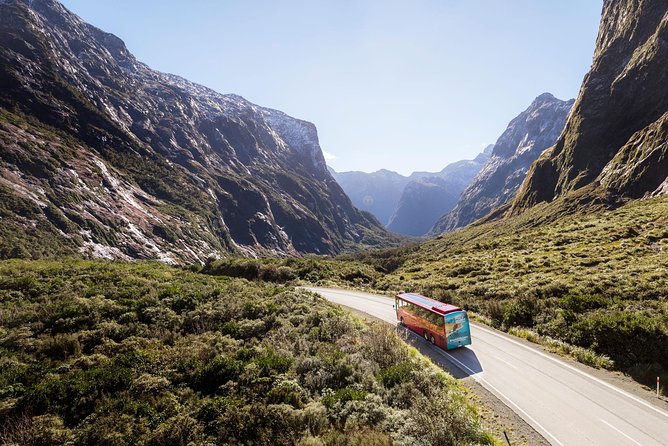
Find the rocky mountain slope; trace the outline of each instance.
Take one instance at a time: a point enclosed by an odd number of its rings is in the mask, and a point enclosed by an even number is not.
[[[383,224],[387,224],[399,201],[402,192],[411,179],[392,171],[382,169],[375,172],[369,173],[357,171],[337,172],[330,170],[333,176],[346,193],[357,208],[370,212]]]
[[[354,205],[373,214],[392,231],[403,235],[420,236],[425,234],[439,217],[454,207],[461,193],[480,170],[489,157],[491,146],[473,160],[464,160],[449,164],[439,172],[414,172],[408,177],[384,169],[371,173],[355,171],[338,173],[330,169],[334,177],[351,199]]]
[[[555,143],[562,131],[568,114],[574,101],[563,101],[546,92],[537,97],[527,109],[511,121],[494,146],[491,156],[477,176],[463,192],[455,208],[438,220],[430,232],[435,235],[462,227],[488,214],[495,209],[513,199],[533,162],[539,157],[541,153]]]
[[[584,81],[564,131],[555,146],[541,156],[531,169],[511,209],[511,214],[517,214],[541,202],[548,202],[571,193],[585,194],[610,202],[625,198],[638,198],[655,193],[666,193],[668,189],[668,3],[664,0],[605,0],[602,18],[592,66]]]
[[[414,173],[410,178],[414,178],[404,189],[396,208],[387,226],[390,230],[402,234],[416,236],[421,236],[427,233],[436,221],[443,215],[454,208],[457,203],[462,192],[485,164],[489,157],[492,146],[488,146],[483,153],[479,154],[474,160],[465,160],[450,164],[439,173],[433,174]]]
[[[227,253],[289,255],[304,253],[335,254],[355,244],[377,245],[393,240],[373,217],[357,210],[327,170],[314,125],[278,111],[260,107],[234,95],[223,95],[173,75],[157,72],[135,59],[119,38],[87,24],[54,0],[5,0],[0,3],[0,145],[0,256],[36,256],[75,253],[112,258],[157,258],[169,262],[192,262]]]

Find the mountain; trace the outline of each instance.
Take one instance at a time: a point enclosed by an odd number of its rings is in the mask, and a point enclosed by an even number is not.
[[[512,206],[511,214],[518,214],[539,203],[573,195],[588,195],[590,199],[601,199],[608,203],[629,198],[640,198],[649,194],[667,193],[668,186],[668,4],[665,0],[621,1],[605,0],[602,17],[591,69],[585,78],[564,130],[554,147],[543,154],[530,170]]]
[[[437,221],[429,233],[435,235],[462,227],[484,216],[513,199],[533,162],[539,157],[542,152],[553,145],[563,130],[565,121],[574,101],[562,101],[547,92],[536,98],[527,109],[511,121],[494,146],[491,156],[477,176],[463,192],[456,207]]]
[[[396,208],[391,217],[387,226],[392,231],[406,235],[421,236],[427,233],[436,221],[445,213],[451,210],[457,203],[462,192],[471,181],[478,173],[490,156],[491,145],[473,160],[465,160],[450,164],[437,174],[418,172],[411,175],[412,180],[405,187]]]
[[[375,245],[394,240],[371,215],[358,211],[327,170],[314,125],[271,109],[257,106],[236,95],[223,95],[174,75],[157,72],[136,59],[120,39],[82,21],[55,0],[5,0],[0,3],[0,155],[0,257],[32,257],[72,254],[111,258],[156,258],[171,263],[194,262],[225,254],[264,255],[334,254],[357,245]]]
[[[408,177],[384,169],[371,173],[355,171],[337,173],[330,167],[330,171],[357,208],[371,212],[380,221],[386,224],[387,228],[399,234],[415,236],[424,235],[439,217],[454,207],[461,193],[482,167],[488,158],[492,146],[489,146],[473,160],[465,160],[449,164],[439,172],[414,172]]]
[[[387,224],[399,201],[402,192],[410,179],[395,172],[383,169],[372,173],[353,171],[339,173],[329,169],[333,176],[357,208],[370,212],[383,224]]]

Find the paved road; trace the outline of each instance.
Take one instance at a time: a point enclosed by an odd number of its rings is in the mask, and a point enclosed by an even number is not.
[[[470,376],[502,400],[552,444],[564,446],[579,445],[649,446],[668,445],[668,412],[636,396],[626,392],[554,356],[530,347],[506,335],[474,323],[471,330],[473,345],[448,352],[437,349],[456,369],[455,376]],[[309,288],[335,303],[350,307],[391,323],[396,323],[392,299],[382,296],[346,290],[318,288]]]

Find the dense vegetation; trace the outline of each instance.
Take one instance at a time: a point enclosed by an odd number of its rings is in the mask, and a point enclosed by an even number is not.
[[[119,263],[70,260],[61,262],[12,260],[0,263],[0,420],[0,444],[40,445],[83,444],[113,445],[132,444],[158,445],[219,444],[385,445],[390,443],[413,445],[493,444],[493,440],[479,427],[477,415],[455,380],[430,364],[383,326],[368,326],[313,294],[283,285],[199,274],[154,263]]]
[[[665,383],[668,379],[668,197],[632,201],[619,209],[581,212],[563,217],[555,217],[555,208],[560,204],[542,205],[514,218],[471,227],[439,237],[395,259],[401,266],[370,284],[378,290],[413,290],[461,305],[486,317],[491,324],[502,328],[525,327],[515,333],[546,337],[586,349],[574,351],[586,362],[618,368],[629,373],[641,382],[652,384],[658,374]],[[374,265],[386,258],[386,253],[360,255],[357,260]],[[589,350],[609,358],[591,357]]]
[[[343,261],[334,260],[324,257],[314,257],[310,258],[292,258],[278,259],[274,258],[258,259],[244,259],[234,258],[209,260],[200,271],[206,274],[280,283],[303,283],[323,285],[341,285],[367,287],[372,283],[381,278],[382,274],[369,265],[361,262]]]

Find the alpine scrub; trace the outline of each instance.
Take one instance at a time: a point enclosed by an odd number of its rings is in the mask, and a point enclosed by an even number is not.
[[[123,263],[78,260],[30,262],[15,260],[0,263],[0,413],[0,443],[53,445],[120,444],[158,445],[175,444],[334,445],[393,444],[416,445],[494,444],[493,438],[481,428],[476,409],[469,403],[459,384],[401,341],[384,325],[367,325],[314,294],[288,286],[199,274],[151,262]]]

